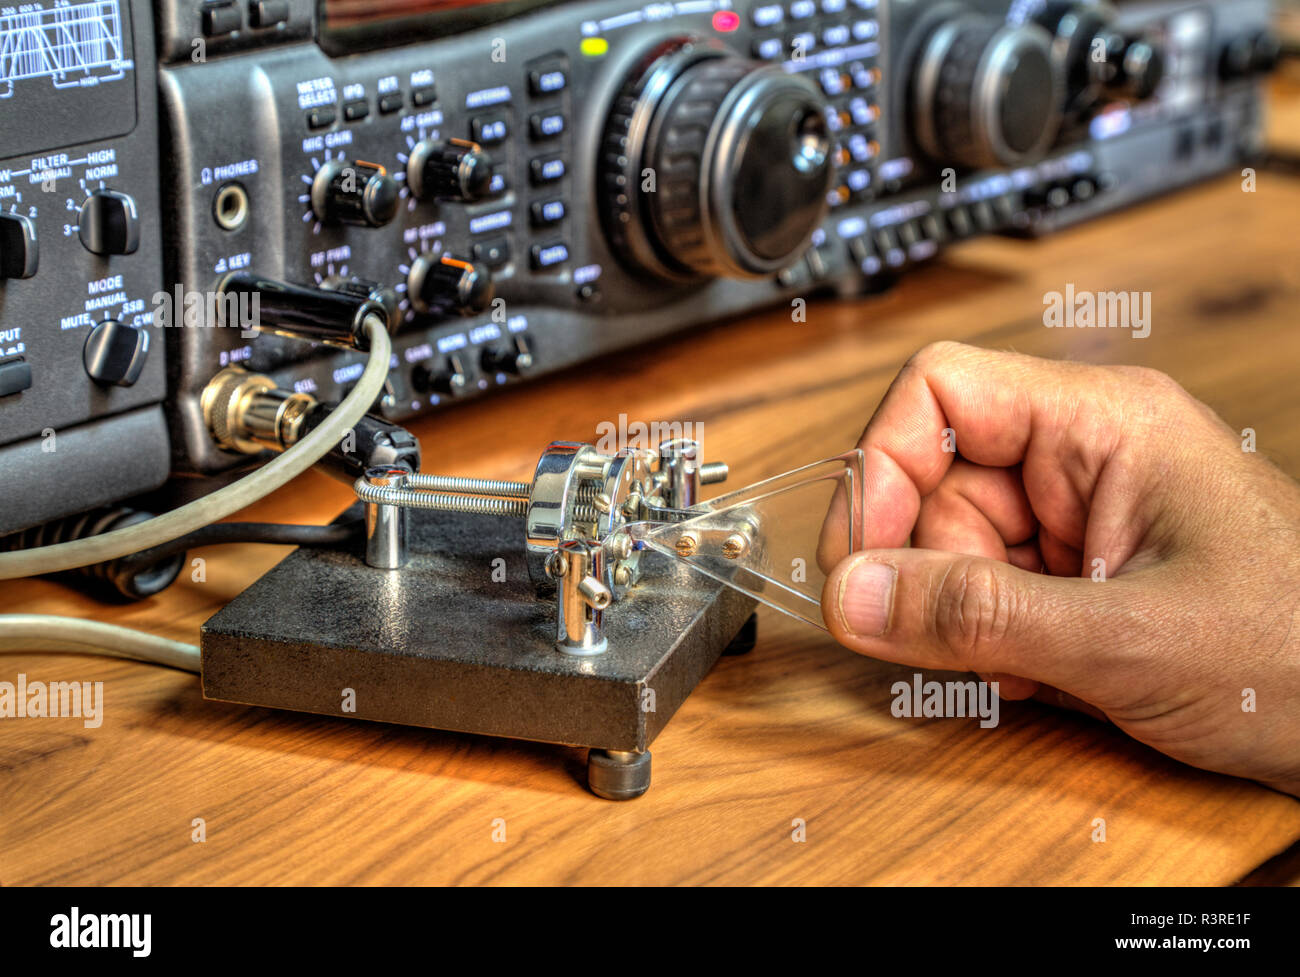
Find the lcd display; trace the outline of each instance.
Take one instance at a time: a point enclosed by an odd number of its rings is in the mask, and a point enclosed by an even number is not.
[[[409,42],[413,36],[424,39],[451,35],[555,5],[567,0],[377,0],[321,0],[322,32],[328,46],[376,46]],[[332,37],[336,45],[327,43]]]

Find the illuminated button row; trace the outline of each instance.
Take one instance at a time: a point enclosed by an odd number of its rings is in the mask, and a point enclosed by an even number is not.
[[[333,104],[315,107],[306,113],[307,126],[314,130],[327,128],[337,122],[338,110]],[[370,105],[368,99],[353,99],[342,105],[345,122],[357,122],[363,120],[370,115]],[[401,110],[405,104],[405,96],[399,91],[385,93],[379,97],[377,105],[382,114],[390,114]],[[435,87],[431,84],[412,88],[410,95],[411,106],[422,107],[433,103],[437,97]]]

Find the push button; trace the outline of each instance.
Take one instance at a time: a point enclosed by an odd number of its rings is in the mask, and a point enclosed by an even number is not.
[[[289,18],[289,6],[287,0],[254,0],[250,5],[250,24],[257,28],[270,28],[286,22]]]
[[[32,376],[30,364],[20,358],[0,363],[0,397],[12,395],[31,388],[32,384]]]
[[[559,199],[533,201],[530,206],[530,218],[533,226],[540,227],[556,224],[563,220],[566,215],[566,207],[563,201]]]
[[[834,25],[824,29],[822,35],[822,43],[828,47],[834,47],[843,45],[847,43],[850,37],[849,28],[843,25]]]
[[[950,230],[956,237],[963,238],[973,233],[974,229],[969,214],[965,208],[959,205],[947,213],[947,223]]]
[[[381,113],[388,114],[395,112],[400,111],[404,103],[402,92],[391,92],[380,96],[378,102],[378,106]]]
[[[239,6],[234,2],[217,5],[207,5],[202,10],[202,27],[204,35],[211,37],[229,34],[240,29],[242,25],[242,16]]]
[[[139,247],[140,234],[139,219],[135,201],[127,194],[105,189],[93,191],[82,206],[79,221],[79,238],[88,251],[101,255],[125,255],[134,253]]]
[[[436,90],[433,84],[412,89],[412,104],[418,107],[430,104],[436,100]]]
[[[497,238],[475,243],[472,250],[474,258],[490,268],[500,267],[508,262],[510,258],[510,250],[508,242],[505,238]]]
[[[561,113],[535,113],[529,117],[529,128],[531,138],[535,140],[543,140],[557,137],[563,133],[566,127],[565,116]]]
[[[566,169],[565,161],[560,156],[537,157],[530,161],[530,174],[531,182],[535,185],[542,185],[558,181],[565,175]]]
[[[138,380],[148,354],[149,336],[147,331],[125,325],[117,320],[109,319],[95,326],[88,336],[83,351],[83,364],[88,375],[97,382],[104,385],[131,386]]]
[[[534,245],[531,250],[531,263],[533,268],[537,270],[547,269],[566,262],[570,256],[567,245],[561,242],[551,242],[553,243]]]
[[[471,120],[470,131],[472,140],[481,145],[494,145],[502,143],[508,136],[508,125],[505,115],[495,114],[493,115],[476,117]]]
[[[23,279],[32,277],[38,271],[38,244],[35,225],[28,217],[12,213],[0,213],[0,279]]]
[[[535,67],[528,73],[528,81],[530,93],[535,96],[551,94],[561,91],[567,86],[567,76],[562,66],[556,64]]]
[[[358,99],[346,103],[343,107],[345,120],[350,121],[358,121],[367,117],[370,111],[369,104],[365,99]]]
[[[882,261],[876,253],[871,240],[863,235],[850,240],[849,245],[850,255],[861,271],[868,276],[878,275],[882,268]]]
[[[329,127],[336,121],[337,115],[335,108],[327,107],[320,107],[310,110],[307,115],[307,123],[309,127],[314,130]]]

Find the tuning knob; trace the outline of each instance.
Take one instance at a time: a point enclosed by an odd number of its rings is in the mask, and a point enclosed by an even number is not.
[[[372,227],[382,226],[393,220],[400,202],[398,185],[382,166],[366,162],[334,159],[325,163],[317,172],[312,184],[311,195],[312,209],[319,220],[327,224],[347,224]]]
[[[668,279],[689,279],[706,274],[748,278],[769,275],[790,264],[805,248],[827,210],[833,167],[825,106],[816,88],[805,77],[735,56],[720,44],[681,37],[649,52],[628,76],[607,120],[598,185],[603,195],[602,215],[608,237],[627,262]]]
[[[417,144],[410,154],[407,170],[407,184],[416,199],[448,200],[466,202],[478,201],[489,194],[493,173],[493,163],[491,157],[475,143],[465,140],[454,139],[444,142],[424,140]]]
[[[1038,24],[1010,25],[984,15],[970,14],[943,23],[926,39],[913,76],[912,97],[918,142],[925,153],[938,163],[974,168],[1017,165],[1044,152],[1052,143],[1062,118],[1063,84],[1052,57],[1052,37]]]
[[[480,264],[446,256],[419,255],[412,264],[408,277],[407,292],[413,308],[419,313],[439,315],[459,314],[470,315],[483,311],[491,303],[495,288],[488,269]]]

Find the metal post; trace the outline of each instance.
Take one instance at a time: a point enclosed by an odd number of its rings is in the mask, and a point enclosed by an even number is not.
[[[603,612],[612,602],[612,594],[603,582],[605,554],[603,547],[578,540],[561,541],[552,559],[553,575],[559,578],[560,584],[557,602],[557,647],[565,653],[581,656],[597,655],[605,651],[609,645],[603,633]]]
[[[365,560],[369,566],[382,569],[398,569],[407,562],[408,516],[406,508],[398,505],[367,502],[365,508],[366,530],[366,543]],[[402,489],[411,473],[407,468],[369,468],[365,474],[366,484],[377,488]]]

